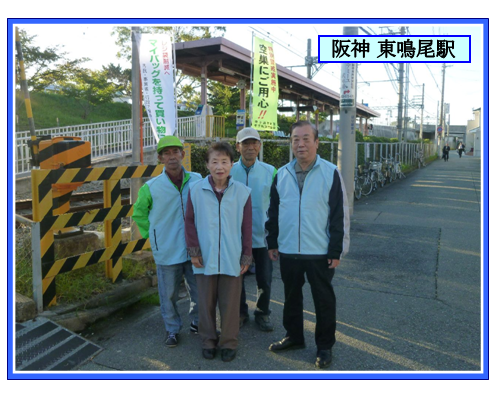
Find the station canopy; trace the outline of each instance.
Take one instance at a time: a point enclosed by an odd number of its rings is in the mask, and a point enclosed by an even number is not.
[[[245,81],[245,88],[250,89],[251,51],[236,44],[222,37],[175,43],[176,63],[178,68],[186,75],[200,77],[205,72],[206,78],[223,83],[228,86],[237,86],[240,80]],[[340,97],[339,93],[329,89],[281,65],[277,64],[279,92],[279,99],[290,100],[298,104],[300,110],[308,110],[307,107],[315,106],[322,111],[334,110],[334,114],[338,114]],[[357,104],[357,117],[369,118],[380,117],[379,113],[362,104]]]

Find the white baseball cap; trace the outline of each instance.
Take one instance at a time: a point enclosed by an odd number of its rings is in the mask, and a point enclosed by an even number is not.
[[[238,143],[242,142],[247,139],[255,139],[259,141],[261,141],[259,134],[255,129],[251,127],[247,127],[239,131],[236,138],[236,142]]]

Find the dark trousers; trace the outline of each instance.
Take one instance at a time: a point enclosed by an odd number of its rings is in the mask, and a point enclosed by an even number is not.
[[[448,161],[449,157],[449,153],[448,152],[444,152],[443,155],[444,161]]]
[[[336,269],[329,269],[327,259],[321,259],[311,260],[287,258],[281,254],[280,259],[280,267],[282,280],[284,284],[285,300],[283,314],[283,325],[286,330],[286,336],[298,343],[304,343],[303,324],[303,297],[302,288],[305,282],[305,273],[310,285],[314,303],[316,316],[315,341],[318,349],[330,349],[335,343],[336,319],[336,297],[331,282]]]
[[[269,307],[270,303],[271,290],[273,266],[272,262],[269,257],[267,248],[263,247],[264,248],[254,248],[252,252],[255,264],[255,273],[257,285],[257,296],[256,309],[254,313],[256,315],[266,314],[269,315],[270,311]],[[240,301],[240,315],[248,315],[248,305],[246,302],[246,297],[244,277],[243,275],[241,298]]]
[[[236,349],[238,345],[239,323],[239,313],[238,309],[240,296],[241,278],[225,275],[210,275],[196,274],[199,308],[199,334],[202,340],[202,349],[221,348]],[[216,304],[219,308],[221,323],[221,334],[218,338],[216,331]]]

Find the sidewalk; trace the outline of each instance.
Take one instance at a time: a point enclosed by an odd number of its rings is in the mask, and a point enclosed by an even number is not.
[[[407,179],[397,181],[356,202],[352,219],[350,252],[338,268],[333,281],[338,301],[338,321],[337,342],[333,349],[334,360],[328,371],[480,371],[481,361],[481,189],[480,159],[451,153],[449,162],[437,161],[408,175]],[[180,345],[173,349],[164,348],[165,330],[158,307],[140,304],[89,329],[82,335],[105,349],[98,356],[81,367],[82,371],[314,371],[316,348],[314,341],[315,314],[309,286],[305,284],[305,327],[306,349],[277,354],[269,352],[267,346],[285,336],[282,325],[283,289],[278,263],[275,263],[271,309],[275,330],[271,333],[260,332],[252,320],[241,329],[237,359],[227,364],[219,359],[207,360],[202,358],[199,336],[190,334],[187,327],[180,333]],[[255,275],[246,277],[247,298],[252,313],[256,296]],[[187,325],[187,300],[180,301],[180,309]]]

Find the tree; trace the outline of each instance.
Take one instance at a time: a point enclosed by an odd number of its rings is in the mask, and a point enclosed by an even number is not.
[[[230,87],[223,84],[219,82],[209,80],[208,85],[208,104],[212,106],[216,115],[227,115],[235,113],[240,107],[240,90],[236,87]]]
[[[119,64],[116,66],[112,63],[107,66],[103,66],[103,70],[106,74],[108,80],[117,86],[120,93],[124,95],[131,95],[131,69],[123,69]]]
[[[70,80],[62,83],[61,88],[62,94],[66,95],[73,98],[79,99],[83,113],[82,118],[86,119],[94,107],[101,104],[111,102],[119,90],[120,86],[110,82],[108,70],[98,71],[94,71],[87,69],[80,69],[71,76]]]
[[[43,50],[34,44],[36,36],[29,36],[25,30],[20,29],[19,32],[28,86],[33,91],[38,92],[42,91],[50,85],[57,86],[66,81],[73,74],[80,70],[83,63],[88,61],[90,58],[83,58],[70,60],[66,57],[67,53],[63,50],[63,46],[48,47]],[[16,82],[20,85],[20,79]]]

